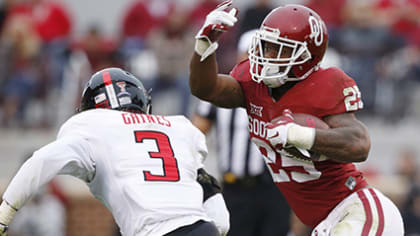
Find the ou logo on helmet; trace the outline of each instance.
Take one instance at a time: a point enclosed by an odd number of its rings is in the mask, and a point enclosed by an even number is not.
[[[320,46],[323,42],[323,29],[322,24],[323,24],[322,20],[318,20],[316,17],[312,16],[310,16],[308,20],[310,25],[311,33],[309,36],[312,40],[313,39],[316,46]]]

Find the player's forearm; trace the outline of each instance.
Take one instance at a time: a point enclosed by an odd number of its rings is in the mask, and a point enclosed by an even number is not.
[[[229,227],[229,213],[227,208],[223,197],[221,193],[222,189],[216,178],[207,173],[203,168],[197,169],[197,182],[202,186],[203,190],[203,206],[207,215],[212,219],[219,231],[222,236],[228,233]]]
[[[13,209],[20,209],[33,195],[43,185],[50,181],[55,175],[56,171],[52,171],[41,158],[37,158],[31,157],[19,170],[8,186],[2,198],[7,201]]]
[[[4,193],[3,197],[14,209],[19,209],[37,192],[39,188],[47,183],[57,175],[64,174],[69,174],[87,181],[91,179],[94,174],[94,164],[91,163],[89,158],[84,159],[80,156],[88,156],[87,145],[83,139],[77,138],[62,138],[51,143],[43,147],[34,153],[32,157],[25,162],[14,177]]]
[[[211,97],[213,89],[216,85],[217,75],[218,72],[216,58],[215,54],[211,55],[204,61],[200,62],[200,56],[197,54],[195,52],[191,60],[190,67],[190,76],[189,80],[191,93],[201,99],[207,101],[211,101]]]
[[[24,163],[10,183],[3,196],[3,201],[0,207],[0,235],[6,235],[8,226],[14,217],[15,213],[38,191],[39,187],[50,181],[54,177],[56,172],[53,167],[49,168],[46,161],[41,158],[36,158],[33,156]]]
[[[208,199],[204,202],[203,206],[207,215],[212,219],[215,224],[221,235],[225,235],[228,233],[230,226],[230,215],[223,197],[221,193],[217,193]]]
[[[330,159],[335,160],[341,162],[362,162],[366,160],[370,149],[370,139],[366,131],[362,129],[357,129],[345,127],[340,128],[330,129],[317,129],[314,144],[311,150],[325,155]]]

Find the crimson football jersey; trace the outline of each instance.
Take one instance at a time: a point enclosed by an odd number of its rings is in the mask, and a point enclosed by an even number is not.
[[[308,159],[304,160],[293,156],[283,151],[278,153],[266,138],[266,132],[265,125],[274,118],[282,115],[283,109],[289,109],[294,113],[304,113],[313,115],[320,118],[324,116],[356,111],[363,108],[360,92],[355,82],[342,71],[336,68],[320,69],[296,84],[277,101],[270,96],[269,89],[264,83],[257,83],[252,80],[249,71],[249,61],[247,60],[238,65],[232,70],[231,74],[240,84],[244,93],[249,122],[250,137],[258,146],[272,175],[274,181],[287,200],[290,206],[298,217],[304,224],[314,227],[325,218],[336,205],[352,193],[367,185],[361,172],[351,163],[339,163],[328,160],[315,162]]]

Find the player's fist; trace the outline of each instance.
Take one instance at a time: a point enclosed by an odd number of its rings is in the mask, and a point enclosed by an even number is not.
[[[8,226],[1,223],[0,224],[0,236],[6,236],[7,234]]]
[[[266,125],[267,139],[276,150],[276,151],[280,151],[283,147],[287,145],[288,132],[290,127],[294,124],[294,119],[291,111],[287,109],[285,109],[281,117],[273,119],[271,122]]]
[[[229,12],[225,11],[232,5],[232,0],[229,0],[219,4],[217,8],[211,12],[207,16],[204,24],[196,36],[197,39],[204,39],[212,43],[216,42],[219,38],[222,33],[225,32],[237,22],[236,14],[237,10],[236,8],[232,8]]]
[[[196,39],[195,51],[202,57],[200,61],[204,61],[207,57],[215,52],[218,47],[217,41],[223,33],[233,26],[237,21],[236,14],[237,16],[237,8],[232,8],[228,11],[232,4],[232,0],[228,0],[218,5],[218,7],[207,15],[206,19],[204,24],[195,37]]]

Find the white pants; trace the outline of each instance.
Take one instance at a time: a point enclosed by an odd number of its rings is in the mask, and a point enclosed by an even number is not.
[[[316,226],[312,233],[312,236],[404,236],[404,228],[402,218],[400,213],[396,206],[389,198],[385,196],[379,191],[373,188],[364,188],[352,194],[346,198],[335,207],[323,221]]]

